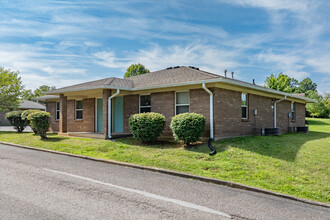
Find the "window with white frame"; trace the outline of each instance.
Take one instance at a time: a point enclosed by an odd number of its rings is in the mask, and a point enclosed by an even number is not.
[[[76,108],[75,113],[76,111],[76,115],[75,119],[78,120],[82,120],[83,118],[83,104],[82,100],[77,100],[76,103]]]
[[[140,95],[140,111],[139,109],[140,113],[152,112],[151,111],[151,95]]]
[[[189,92],[176,92],[176,97],[175,110],[176,115],[189,112]]]
[[[241,101],[242,117],[241,115],[242,119],[247,119],[248,117],[248,95],[246,93],[242,93],[241,96]]]
[[[291,121],[294,121],[295,119],[295,102],[291,102]]]
[[[60,102],[56,102],[56,120],[59,120],[60,118]]]

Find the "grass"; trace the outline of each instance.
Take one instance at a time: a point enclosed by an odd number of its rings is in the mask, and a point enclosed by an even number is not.
[[[311,125],[309,134],[293,133],[272,137],[256,136],[233,138],[218,141],[213,143],[219,153],[212,157],[208,155],[209,151],[207,145],[199,145],[194,148],[186,149],[175,143],[161,142],[151,145],[144,145],[131,138],[119,139],[115,142],[103,140],[61,137],[54,134],[49,134],[49,139],[43,140],[31,133],[0,132],[0,141],[15,143],[34,147],[43,148],[95,157],[115,160],[156,167],[237,182],[299,197],[329,203],[330,197],[330,119],[317,119],[307,118]]]

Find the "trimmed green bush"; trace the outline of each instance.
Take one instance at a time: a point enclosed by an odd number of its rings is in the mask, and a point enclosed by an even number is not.
[[[26,110],[22,112],[21,117],[23,120],[28,120],[28,118],[27,118],[29,114],[36,112],[40,112],[40,110]],[[37,131],[33,126],[29,120],[29,122],[30,126],[34,133],[37,134]]]
[[[195,113],[183,113],[185,114],[180,114],[173,117],[171,123],[170,127],[171,127],[173,134],[174,137],[176,141],[183,141],[183,143],[187,146],[188,146],[192,143],[197,142],[203,134],[205,129],[206,119],[203,115]]]
[[[29,125],[29,121],[26,119],[22,119],[21,115],[22,113],[22,111],[12,111],[7,113],[6,113],[5,117],[10,123],[17,131],[19,133],[23,132],[25,128]]]
[[[28,115],[28,117],[27,117],[31,124],[34,129],[35,129],[42,139],[46,139],[46,133],[48,130],[50,126],[50,122],[49,120],[51,117],[50,113],[42,111],[38,111],[40,112],[35,112]]]
[[[141,141],[145,142],[149,142],[156,141],[158,137],[159,137],[165,126],[165,119],[164,115],[158,113],[154,113],[152,112],[150,113],[143,113],[131,115],[129,119],[129,124],[130,130],[133,135],[134,138]]]

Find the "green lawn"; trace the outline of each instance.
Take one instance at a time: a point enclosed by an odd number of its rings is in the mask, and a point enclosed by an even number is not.
[[[109,159],[162,168],[215,178],[237,182],[274,191],[323,202],[330,202],[330,119],[315,119],[307,118],[311,125],[309,134],[293,133],[274,137],[258,136],[235,138],[217,141],[214,144],[219,154],[212,157],[208,155],[210,151],[206,145],[200,145],[190,149],[186,149],[175,143],[162,142],[156,145],[143,145],[131,138],[120,139],[115,142],[100,140],[61,137],[51,133],[48,140],[42,140],[31,133],[18,134],[11,132],[0,132],[0,141],[15,143],[30,146],[55,150],[101,158]]]

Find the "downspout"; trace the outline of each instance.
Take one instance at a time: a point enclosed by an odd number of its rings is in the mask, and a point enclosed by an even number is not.
[[[117,88],[117,92],[108,98],[108,138],[110,139],[112,138],[111,133],[111,114],[112,116],[111,109],[112,111],[111,105],[112,107],[111,102],[112,98],[116,97],[120,92],[119,88],[118,90]]]
[[[210,107],[209,105],[210,111],[210,137],[208,141],[208,147],[213,151],[209,153],[210,156],[215,155],[217,153],[215,148],[213,147],[211,142],[214,140],[214,130],[213,121],[214,123],[213,116],[214,116],[213,111],[213,93],[205,86],[205,82],[204,84],[203,82],[202,87],[210,96]]]
[[[274,128],[276,128],[276,104],[287,99],[287,96],[284,97],[284,98],[280,100],[274,101]]]

